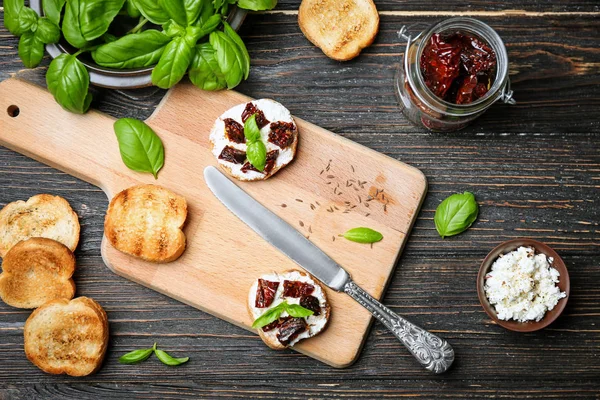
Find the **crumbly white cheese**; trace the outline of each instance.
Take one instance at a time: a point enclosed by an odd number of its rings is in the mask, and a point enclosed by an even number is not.
[[[491,270],[485,277],[485,293],[489,301],[495,308],[499,319],[504,320],[512,319],[521,322],[541,320],[547,311],[551,310],[557,305],[558,301],[567,295],[556,285],[559,281],[559,272],[550,265],[554,261],[543,254],[536,254],[534,249],[526,247],[519,248],[500,257],[493,264]]]
[[[241,171],[243,164],[235,164],[218,158],[224,148],[228,146],[247,152],[247,145],[244,143],[236,143],[229,141],[225,134],[225,127],[224,120],[230,118],[243,125],[241,115],[245,108],[247,103],[242,103],[230,109],[224,113],[218,118],[213,127],[210,134],[210,140],[213,144],[212,151],[219,163],[224,165],[231,169],[231,173],[236,177],[244,177],[247,179],[259,179],[264,177],[263,173],[249,170],[245,173]],[[276,145],[268,141],[268,137],[270,130],[270,123],[280,121],[287,122],[294,122],[290,112],[280,103],[270,99],[259,99],[251,102],[255,107],[263,112],[266,119],[271,122],[260,129],[262,142],[266,145],[267,151],[280,150],[274,166],[274,170],[291,162],[294,156],[292,146],[282,149]]]
[[[283,297],[283,280],[306,282],[316,287],[311,295],[318,299],[321,308],[326,307],[326,298],[321,286],[314,281],[309,275],[303,275],[297,271],[293,271],[282,274],[273,273],[261,276],[260,278],[272,282],[280,282],[272,304],[267,308],[256,308],[255,303],[258,280],[256,280],[250,290],[248,301],[253,318],[256,319],[271,308],[279,304],[285,300],[290,304],[300,304],[300,298]],[[306,318],[309,329],[303,332],[290,342],[290,347],[303,339],[311,337],[322,331],[327,323],[327,316],[323,309],[319,316],[312,315]],[[276,335],[278,330],[275,329],[264,333],[268,336],[272,336],[273,340],[277,340]],[[289,316],[286,312],[282,312],[281,317]]]

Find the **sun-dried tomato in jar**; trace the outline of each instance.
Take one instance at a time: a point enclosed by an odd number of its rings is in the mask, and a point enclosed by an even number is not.
[[[407,40],[406,50],[396,78],[396,90],[402,111],[407,118],[416,125],[435,131],[451,131],[463,128],[484,112],[494,103],[499,100],[514,105],[508,77],[508,57],[502,40],[494,30],[483,22],[471,18],[459,17],[445,20],[432,26],[420,33],[408,33],[404,26],[399,34]]]
[[[421,55],[420,64],[421,71],[426,85],[435,95],[444,100],[456,104],[468,104],[484,96],[488,91],[494,82],[497,62],[495,53],[490,46],[474,35],[461,32],[455,32],[443,36],[439,33],[433,34]]]

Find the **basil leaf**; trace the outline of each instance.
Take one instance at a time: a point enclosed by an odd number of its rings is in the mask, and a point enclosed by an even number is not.
[[[119,145],[120,154],[125,165],[132,170],[140,172],[149,172],[153,174],[156,180],[158,172],[164,165],[164,149],[162,141],[150,127],[140,120],[129,118],[124,118],[117,120],[114,124],[114,129]]]
[[[244,124],[244,134],[248,142],[254,142],[260,140],[261,136],[260,131],[256,122],[256,114],[254,114],[248,118]]]
[[[21,36],[25,31],[21,27],[19,20],[19,16],[21,12],[24,7],[24,0],[4,0],[3,6],[4,8],[4,25],[13,35],[17,36]]]
[[[22,32],[30,31],[35,32],[37,28],[37,24],[39,17],[36,12],[32,9],[28,7],[23,7],[19,14],[19,25]]]
[[[266,162],[266,157],[267,149],[262,141],[258,140],[259,141],[252,142],[247,145],[247,156],[248,160],[257,170],[262,172],[264,170]]]
[[[136,7],[144,17],[154,24],[158,25],[162,25],[166,23],[170,18],[168,14],[162,7],[158,0],[131,0]]]
[[[119,362],[123,364],[135,364],[144,361],[150,357],[154,353],[154,348],[147,349],[142,349],[133,351],[125,354],[119,358]]]
[[[139,18],[141,15],[141,13],[132,0],[126,0],[125,6],[128,16],[132,18]]]
[[[158,0],[159,4],[169,17],[180,25],[185,26],[187,25],[186,10],[183,3],[183,0]]]
[[[90,41],[101,36],[107,31],[109,26],[115,17],[123,7],[125,0],[79,0],[79,21],[81,33],[85,40]]]
[[[272,307],[256,319],[252,324],[252,328],[256,329],[261,328],[277,320],[285,309],[287,303],[284,301],[276,306]]]
[[[144,67],[156,64],[159,60],[170,40],[168,36],[156,30],[150,29],[145,31],[124,36],[112,42],[103,45],[92,51],[92,57],[97,64],[105,67],[122,69],[125,68],[137,68]]]
[[[240,37],[231,27],[227,22],[223,22],[224,26],[224,32],[237,46],[238,50],[237,54],[242,57],[243,60],[242,65],[244,73],[244,79],[248,78],[250,67],[250,59],[249,54],[245,45]]]
[[[156,349],[155,348],[154,352],[158,359],[164,364],[171,366],[177,366],[189,361],[189,357],[179,358],[175,358],[171,356],[166,352],[162,350]]]
[[[222,20],[222,16],[219,14],[215,14],[206,19],[206,21],[198,25],[201,29],[202,33],[200,37],[202,37],[210,33],[216,29],[220,24]]]
[[[18,49],[18,53],[24,65],[28,68],[33,68],[37,67],[40,63],[43,57],[44,49],[44,45],[36,36],[36,34],[30,31],[26,31],[28,32],[23,33],[19,40]]]
[[[288,304],[286,303],[285,310],[290,316],[297,318],[301,318],[310,316],[314,314],[314,312],[299,305],[295,304]]]
[[[60,39],[60,30],[56,24],[46,17],[41,17],[38,21],[37,29],[35,33],[36,38],[40,41],[45,44],[52,43],[57,43]]]
[[[188,72],[190,80],[194,85],[204,90],[218,90],[226,87],[225,77],[216,60],[215,61],[214,50],[210,44],[211,43],[203,43],[196,46],[195,54]]]
[[[162,26],[165,34],[170,38],[178,37],[179,36],[183,36],[186,32],[185,28],[173,20],[170,20]]]
[[[82,113],[86,112],[90,105],[92,97],[88,92],[89,84],[89,74],[85,67],[75,56],[67,54],[61,54],[51,62],[46,75],[46,80],[48,89],[53,95],[56,101],[66,110],[76,113]]]
[[[227,87],[231,89],[238,85],[242,80],[245,74],[244,67],[243,58],[241,54],[238,54],[239,50],[237,46],[225,33],[218,31],[210,32],[209,41],[215,52],[215,58],[217,61],[221,70],[225,73],[225,78],[227,83]]]
[[[200,12],[199,16],[195,23],[197,26],[201,26],[206,23],[207,20],[215,15],[219,15],[219,19],[220,18],[222,17],[217,13],[216,12],[211,0],[203,0],[202,3],[202,8]]]
[[[343,237],[348,240],[360,243],[374,243],[382,240],[384,235],[372,229],[364,227],[359,227],[351,229],[344,233]]]
[[[194,54],[193,49],[193,45],[189,43],[188,38],[184,37],[177,37],[168,43],[158,63],[152,72],[151,78],[154,85],[164,89],[167,89],[173,86],[181,80],[187,71],[188,67],[191,63]]]
[[[42,4],[45,16],[56,25],[58,26],[60,22],[61,12],[66,0],[42,0]]]
[[[89,43],[83,36],[80,26],[80,0],[70,0],[66,3],[62,26],[63,35],[69,44],[77,48],[83,48]]]
[[[277,4],[277,0],[238,0],[237,6],[244,9],[255,11],[259,11],[270,10],[274,8]]]
[[[469,192],[465,192],[462,194],[453,194],[440,203],[436,210],[434,218],[436,229],[442,238],[459,234],[469,228],[476,219],[478,215],[478,205],[473,194]]]

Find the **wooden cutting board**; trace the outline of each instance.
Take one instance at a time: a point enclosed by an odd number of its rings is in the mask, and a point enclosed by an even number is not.
[[[216,118],[230,107],[248,101],[248,97],[234,91],[204,92],[188,84],[180,84],[170,90],[147,122],[161,138],[165,147],[166,160],[157,181],[149,174],[141,174],[128,170],[121,160],[113,128],[114,118],[94,111],[79,116],[64,111],[44,88],[13,78],[0,83],[0,144],[100,187],[105,191],[109,199],[124,188],[141,183],[157,183],[186,197],[189,207],[188,219],[184,231],[188,240],[188,247],[182,257],[170,264],[151,264],[120,253],[103,240],[101,250],[105,264],[117,274],[249,330],[251,321],[246,308],[249,287],[260,274],[299,267],[262,239],[223,206],[212,194],[203,180],[203,168],[217,163],[210,151],[209,132]],[[381,298],[426,192],[427,184],[424,175],[416,169],[300,119],[296,119],[300,134],[298,153],[295,161],[268,181],[238,184],[260,202],[295,227],[351,273],[355,281],[376,298]],[[371,315],[347,295],[327,290],[333,311],[329,326],[324,333],[295,347],[299,351],[335,367],[347,367],[357,358],[371,323]],[[357,226],[367,226],[383,233],[385,240],[372,246],[350,242],[337,235]]]

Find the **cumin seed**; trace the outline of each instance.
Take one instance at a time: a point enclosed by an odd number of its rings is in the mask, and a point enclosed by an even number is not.
[[[327,178],[329,179],[333,179],[336,177],[332,175],[327,175]]]
[[[322,175],[323,174],[325,170],[323,170],[325,169],[321,170],[320,175]]]
[[[320,206],[320,203],[317,201],[315,201],[315,204],[318,206]]]
[[[300,226],[303,227],[304,227],[304,225],[303,221],[300,220],[299,223]]]
[[[315,210],[315,207],[311,202],[310,206],[312,210]]]
[[[284,203],[280,205],[282,208],[286,208],[288,206]]]
[[[335,210],[339,210],[339,208],[338,207],[334,205],[333,207]]]
[[[302,203],[303,203],[303,200],[299,199],[295,199],[295,201]]]
[[[312,233],[312,229],[310,225],[308,228],[308,230],[311,234]]]
[[[352,164],[351,166],[352,172],[355,172],[354,166]]]
[[[335,236],[332,236],[332,241],[335,241]]]
[[[371,216],[370,215],[370,213],[366,213],[365,217]]]

